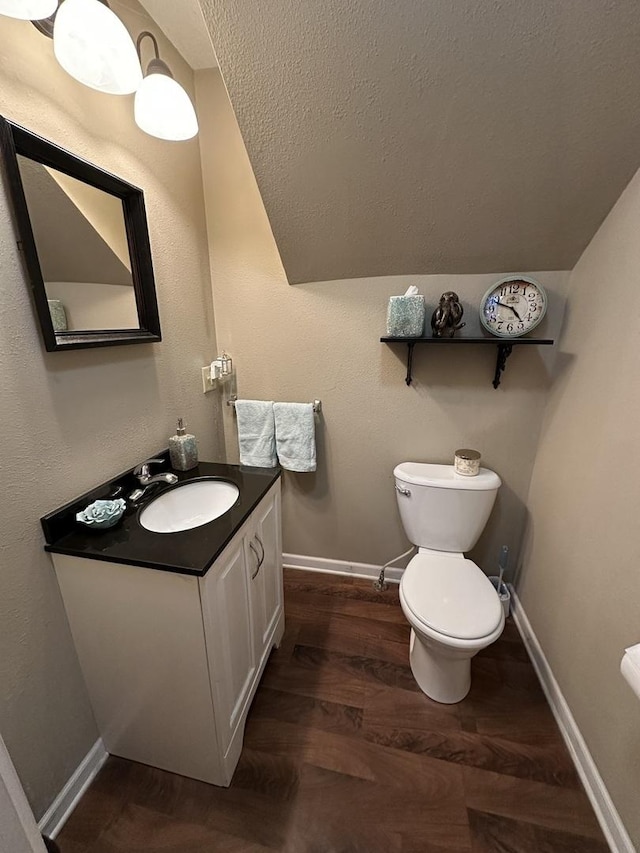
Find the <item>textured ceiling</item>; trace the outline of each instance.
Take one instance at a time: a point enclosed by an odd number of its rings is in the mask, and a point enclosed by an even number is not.
[[[200,0],[290,283],[391,274],[570,269],[640,163],[640,5],[637,0],[302,0],[271,0],[268,4],[241,0]]]

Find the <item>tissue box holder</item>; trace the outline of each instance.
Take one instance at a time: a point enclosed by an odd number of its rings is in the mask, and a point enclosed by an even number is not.
[[[397,337],[418,337],[423,335],[425,316],[425,305],[424,296],[420,295],[411,296],[390,296],[387,317],[387,335]]]

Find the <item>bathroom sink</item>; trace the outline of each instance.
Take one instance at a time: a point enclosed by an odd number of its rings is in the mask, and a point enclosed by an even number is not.
[[[182,484],[162,493],[148,504],[140,513],[139,519],[141,526],[152,532],[163,533],[179,532],[201,526],[223,515],[235,505],[240,492],[236,485],[226,480],[210,479],[199,479]]]

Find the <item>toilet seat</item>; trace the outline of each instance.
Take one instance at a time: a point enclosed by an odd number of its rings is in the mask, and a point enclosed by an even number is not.
[[[476,640],[487,637],[503,626],[503,611],[501,603],[492,584],[476,564],[462,556],[425,554],[420,553],[411,560],[404,573],[401,582],[401,596],[405,605],[418,624],[430,631],[455,640]]]

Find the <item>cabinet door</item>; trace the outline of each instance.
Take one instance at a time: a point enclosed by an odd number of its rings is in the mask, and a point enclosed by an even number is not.
[[[257,660],[261,660],[272,640],[273,632],[283,607],[282,556],[280,502],[280,487],[279,482],[269,493],[257,508],[254,518],[254,528],[248,537],[249,554],[248,561],[251,568],[251,591]]]
[[[255,646],[251,621],[249,582],[245,553],[245,536],[240,534],[200,582],[207,640],[207,648],[217,724],[222,750],[226,750],[238,722],[246,709],[247,697],[252,685],[256,670]]]

